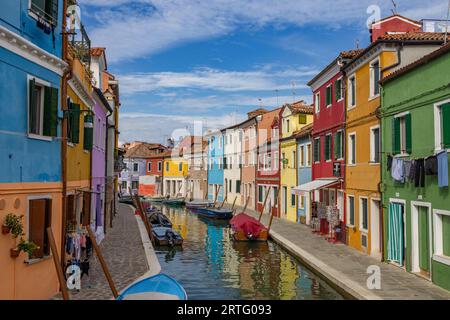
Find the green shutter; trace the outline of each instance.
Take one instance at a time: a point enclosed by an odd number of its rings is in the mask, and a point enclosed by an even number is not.
[[[337,80],[335,83],[335,100],[337,101],[341,99],[342,85],[342,80]]]
[[[89,115],[85,115],[84,120],[84,138],[83,142],[84,150],[90,151],[92,150],[93,142],[93,116],[88,114]]]
[[[405,114],[405,123],[406,141],[406,152],[409,154],[413,153],[412,152],[412,141],[411,118],[411,114],[407,114],[406,116]]]
[[[80,104],[70,103],[69,107],[70,113],[70,118],[69,116],[70,122],[70,128],[69,141],[72,143],[79,143],[79,136],[80,116]]]
[[[300,114],[299,117],[299,124],[306,124],[307,122],[307,115],[305,114]]]
[[[392,123],[392,151],[394,155],[399,154],[400,152],[400,118],[393,118]]]
[[[446,104],[444,104],[441,108],[441,113],[442,125],[441,123],[442,131],[442,140],[443,148],[449,148],[450,146],[450,103]]]
[[[334,157],[335,159],[339,159],[340,158],[339,151],[339,143],[340,145],[339,138],[339,134],[338,132],[334,134]]]
[[[33,130],[36,126],[36,115],[37,107],[36,94],[35,83],[35,79],[33,79],[29,81],[29,132],[33,133]]]
[[[325,160],[329,160],[330,158],[329,150],[330,148],[330,136],[326,135],[328,136],[325,136],[325,144],[324,148],[325,148],[324,152],[325,156]]]
[[[58,116],[58,89],[50,87],[45,87],[45,92],[44,115],[44,121],[43,132],[44,136],[48,136],[55,137],[57,136]]]

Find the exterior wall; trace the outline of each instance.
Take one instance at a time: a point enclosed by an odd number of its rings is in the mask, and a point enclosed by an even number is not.
[[[227,203],[232,204],[236,200],[236,205],[241,205],[241,189],[238,190],[238,184],[241,183],[241,171],[242,143],[241,139],[242,137],[241,130],[236,128],[237,129],[229,129],[225,131],[224,135],[224,159],[227,159],[227,165],[224,169],[224,190]]]
[[[207,194],[207,169],[206,171],[207,163],[207,155],[206,150],[202,152],[195,152],[188,156],[188,187],[189,196],[193,199],[204,199]]]
[[[61,140],[56,138],[36,139],[28,136],[28,77],[35,77],[44,81],[54,88],[60,88],[62,68],[58,70],[59,74],[38,58],[31,58],[31,51],[27,57],[26,49],[11,49],[14,45],[5,45],[3,35],[0,41],[0,111],[2,115],[0,125],[0,223],[3,223],[5,216],[9,213],[24,215],[23,223],[25,232],[24,238],[29,239],[29,200],[36,198],[48,198],[52,199],[51,214],[51,225],[59,251],[61,247],[61,201],[62,197],[61,154]],[[18,258],[10,258],[10,250],[18,244],[19,239],[13,239],[10,234],[0,236],[0,299],[47,299],[58,292],[58,282],[52,259],[42,259],[32,264],[27,262],[29,257],[22,252]],[[21,41],[28,41],[46,51],[46,55],[51,54],[61,60],[61,39],[57,36],[53,44],[52,34],[48,35],[36,26],[36,21],[28,13],[28,0],[3,1],[0,13],[0,32],[10,32]],[[59,35],[61,31],[62,8],[59,13],[58,25],[55,29],[55,35]],[[60,105],[61,98],[58,96],[58,116],[62,117]],[[61,137],[61,128],[58,123],[57,136]]]
[[[187,191],[187,187],[186,178],[188,174],[188,165],[187,161],[182,158],[178,157],[174,157],[170,158],[165,158],[163,165],[163,187],[164,195],[176,196],[177,195],[185,196]],[[178,169],[181,162],[181,171]],[[170,184],[169,189],[166,185]]]
[[[377,40],[381,36],[385,35],[388,32],[406,32],[419,31],[421,30],[421,26],[399,17],[392,17],[375,25],[374,25],[372,29],[372,42]]]
[[[163,160],[165,160],[161,157],[162,158],[157,158],[147,159],[146,162],[146,175],[149,175],[162,176],[163,170]],[[161,170],[158,169],[158,163],[161,163]],[[149,163],[151,163],[151,168],[150,172],[148,169],[149,167]]]
[[[417,207],[425,207],[428,214],[429,236],[428,241],[431,278],[434,283],[450,291],[450,257],[437,253],[436,240],[437,235],[441,230],[437,230],[438,213],[441,209],[445,212],[450,211],[450,199],[449,188],[438,188],[437,176],[425,176],[425,188],[416,188],[414,182],[407,182],[403,184],[393,181],[390,173],[387,169],[387,155],[393,153],[392,122],[395,116],[404,112],[409,112],[411,116],[411,155],[401,157],[405,160],[422,158],[430,156],[435,153],[433,146],[437,146],[435,142],[436,135],[435,133],[440,123],[435,115],[435,106],[445,101],[449,101],[450,93],[448,86],[443,88],[442,84],[450,82],[450,53],[443,56],[413,70],[383,85],[382,120],[383,155],[382,160],[383,206],[386,210],[384,216],[384,249],[386,253],[389,240],[389,203],[394,202],[403,202],[405,211],[405,267],[408,272],[421,272],[417,265],[418,253],[417,243],[421,237],[419,230],[426,230],[426,223],[422,220],[418,220]],[[449,239],[448,231],[442,235],[444,239]]]
[[[305,160],[303,166],[300,162],[300,160],[297,161],[298,168],[297,173],[297,182],[299,186],[306,183],[312,181],[312,144],[310,136],[307,136],[296,139],[297,153],[299,159],[301,152],[301,147],[303,147],[305,151]],[[305,224],[309,224],[311,216],[310,203],[311,196],[308,192],[303,195],[297,195],[297,221]],[[308,144],[310,147],[311,152],[308,155]],[[303,197],[303,201],[300,200],[300,197]]]
[[[162,179],[163,173],[163,164],[164,160],[161,156],[160,158],[155,157],[146,160],[146,175],[155,177],[155,184],[147,186],[141,186],[147,190],[145,193],[150,196],[157,195],[162,195],[163,191],[163,177]],[[158,169],[159,165],[157,164],[160,164],[160,168],[161,170]],[[152,170],[149,170],[149,165],[151,166],[150,169]]]
[[[147,163],[146,159],[138,158],[124,158],[124,162],[127,168],[121,172],[119,178],[118,182],[121,189],[121,193],[124,195],[129,195],[129,188],[132,188],[132,193],[138,192],[139,188],[139,177],[146,175],[147,169],[146,167]],[[138,170],[134,172],[134,164],[138,164]],[[137,188],[132,187],[133,182],[137,183]],[[126,182],[126,187],[124,186],[124,182]]]
[[[215,200],[216,192],[218,191],[217,201],[223,201],[224,193],[224,177],[223,162],[224,146],[223,135],[219,132],[215,133],[207,136],[208,142],[208,159],[207,164],[208,172],[207,170],[208,190],[208,200]]]
[[[244,206],[249,196],[247,207],[250,209],[255,209],[255,204],[256,186],[255,182],[256,178],[257,150],[257,132],[256,123],[257,122],[253,121],[249,124],[248,124],[243,128],[244,140],[242,144],[243,164],[242,171],[241,202]]]

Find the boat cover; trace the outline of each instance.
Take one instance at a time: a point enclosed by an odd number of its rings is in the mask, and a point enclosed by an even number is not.
[[[262,230],[268,229],[261,223],[256,219],[244,213],[240,213],[232,218],[230,222],[232,228],[235,232],[242,231],[248,236],[250,236],[253,238],[257,238]]]

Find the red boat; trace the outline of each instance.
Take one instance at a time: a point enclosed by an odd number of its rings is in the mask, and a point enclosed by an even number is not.
[[[268,228],[264,226],[261,222],[254,218],[244,213],[240,213],[232,218],[230,222],[233,233],[234,240],[239,241],[267,241],[269,232],[268,233]]]

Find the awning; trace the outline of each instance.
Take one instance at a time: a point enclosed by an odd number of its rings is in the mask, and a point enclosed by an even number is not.
[[[337,179],[318,179],[304,184],[296,187],[292,189],[292,193],[295,194],[300,195],[304,195],[305,192],[309,192],[327,187],[335,184],[339,182],[339,179],[335,178]]]

